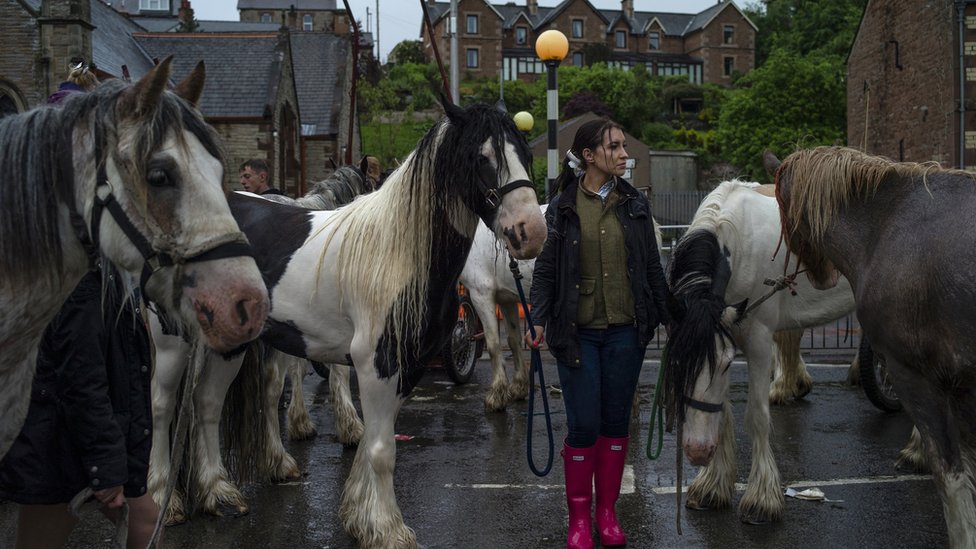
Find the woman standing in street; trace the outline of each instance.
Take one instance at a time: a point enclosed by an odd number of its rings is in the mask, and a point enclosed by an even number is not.
[[[599,119],[584,124],[578,129],[557,181],[558,194],[551,200],[546,216],[550,235],[535,265],[531,295],[536,337],[526,334],[528,345],[537,348],[544,338],[556,360],[569,427],[563,450],[567,504],[569,509],[567,548],[592,548],[591,504],[595,479],[597,529],[603,546],[624,546],[627,541],[615,512],[628,445],[630,410],[646,348],[660,323],[668,324],[666,300],[668,290],[660,260],[650,208],[646,198],[623,178],[628,157],[622,128],[611,120]]]

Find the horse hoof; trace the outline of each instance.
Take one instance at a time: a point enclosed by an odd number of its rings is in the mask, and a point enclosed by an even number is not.
[[[707,505],[700,502],[686,501],[685,506],[688,509],[696,511],[708,511],[712,509],[711,507]]]
[[[773,521],[768,519],[764,519],[760,517],[756,516],[748,515],[743,515],[740,517],[740,521],[745,524],[752,525],[763,525],[768,524]]]
[[[249,507],[245,505],[237,506],[230,504],[220,505],[215,514],[222,517],[239,518],[249,514]]]

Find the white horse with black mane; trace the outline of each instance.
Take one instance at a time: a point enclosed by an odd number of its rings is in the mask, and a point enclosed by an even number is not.
[[[730,507],[735,490],[736,454],[732,409],[729,401],[730,367],[737,348],[743,351],[748,364],[748,398],[745,427],[752,440],[752,466],[739,510],[743,522],[759,523],[780,519],[785,503],[779,475],[770,444],[770,382],[774,353],[774,333],[821,325],[851,313],[855,299],[845,278],[829,291],[819,291],[803,278],[786,291],[784,252],[775,260],[781,232],[780,217],[772,187],[732,180],[719,185],[701,203],[688,230],[673,250],[669,270],[669,281],[674,297],[673,318],[666,364],[670,397],[682,427],[681,446],[692,464],[704,466],[688,490],[686,506],[696,509]],[[766,281],[781,281],[778,292]],[[794,367],[798,345],[791,347]]]
[[[0,120],[0,262],[0,411],[0,457],[4,456],[20,430],[28,408],[38,345],[43,331],[89,267],[102,258],[139,278],[144,295],[180,317],[196,332],[202,332],[211,348],[224,352],[254,338],[261,332],[268,309],[268,296],[243,235],[229,211],[221,183],[223,171],[217,136],[194,107],[203,88],[204,74],[202,63],[172,92],[167,91],[171,61],[167,58],[133,86],[116,79],[105,83],[92,92],[72,94],[59,108],[42,107]]]
[[[174,471],[170,462],[171,426],[176,416],[178,392],[191,349],[178,326],[151,313],[149,321],[156,350],[156,364],[153,376],[153,444],[148,483],[149,491],[160,505],[165,501],[167,480],[171,474],[184,474],[186,489],[178,489],[170,497],[165,520],[170,525],[184,522],[191,511],[198,507],[205,513],[223,516],[228,508],[233,515],[247,513],[249,509],[244,496],[231,480],[221,457],[220,424],[225,398],[246,359],[244,349],[228,356],[208,352],[193,394],[194,422],[190,443],[189,462],[179,471]],[[286,375],[291,375],[292,395],[288,410],[288,430],[290,439],[303,439],[315,435],[315,429],[304,405],[301,381],[306,368],[305,360],[285,355],[262,343],[254,343],[246,348],[250,359],[246,364],[261,371],[260,383],[235,389],[248,392],[236,400],[245,402],[246,410],[236,410],[252,421],[247,430],[247,442],[255,449],[236,457],[238,480],[256,479],[278,481],[299,478],[300,470],[294,459],[283,446],[280,434],[277,408]],[[334,209],[373,189],[359,168],[344,166],[322,181],[316,182],[305,196],[293,199],[284,195],[262,195],[265,200],[313,209]],[[348,394],[348,366],[338,366],[337,377],[346,377],[345,390]],[[226,421],[244,421],[234,410],[224,415]],[[363,427],[353,407],[352,418],[358,424],[357,443]],[[263,418],[262,425],[254,428],[253,417]],[[245,443],[228,436],[228,445]],[[352,401],[347,395],[341,402]]]
[[[422,138],[417,148],[379,189],[336,211],[311,211],[239,194],[229,197],[234,216],[251,240],[271,295],[272,307],[264,338],[280,351],[317,361],[355,366],[366,427],[341,498],[340,515],[347,531],[365,547],[417,547],[416,534],[405,524],[392,487],[395,458],[394,422],[400,407],[424,371],[429,360],[440,354],[456,321],[459,302],[455,288],[479,222],[487,224],[517,259],[534,258],[546,240],[546,225],[529,178],[532,157],[524,137],[505,113],[483,104],[462,109],[445,104],[447,116]],[[272,223],[276,231],[265,230]]]

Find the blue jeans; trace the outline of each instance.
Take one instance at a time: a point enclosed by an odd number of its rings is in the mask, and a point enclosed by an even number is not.
[[[579,329],[578,334],[581,351],[579,367],[557,362],[563,398],[567,415],[568,433],[566,441],[569,446],[582,448],[595,445],[598,435],[614,438],[628,437],[631,405],[644,357],[644,349],[640,347],[638,331],[635,326],[622,326],[603,329]]]

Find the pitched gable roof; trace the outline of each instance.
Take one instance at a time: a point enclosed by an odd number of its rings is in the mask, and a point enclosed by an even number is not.
[[[348,39],[331,33],[321,32],[290,33],[294,75],[303,135],[324,135],[337,134],[339,130],[339,110],[343,102],[340,97],[345,88],[346,70],[350,61],[350,44]]]
[[[173,81],[181,81],[202,59],[205,63],[207,76],[200,106],[201,111],[206,117],[261,118],[275,101],[271,94],[278,86],[281,54],[278,48],[279,38],[278,34],[250,33],[191,33],[187,34],[163,33],[159,34],[136,34],[134,39],[152,56],[160,59],[173,54]]]
[[[126,66],[132,79],[138,79],[152,69],[153,65],[150,57],[132,37],[132,33],[142,31],[140,27],[99,0],[91,0],[91,21],[94,27],[92,34],[92,55],[94,63],[99,71],[118,77],[123,77],[122,67]]]

